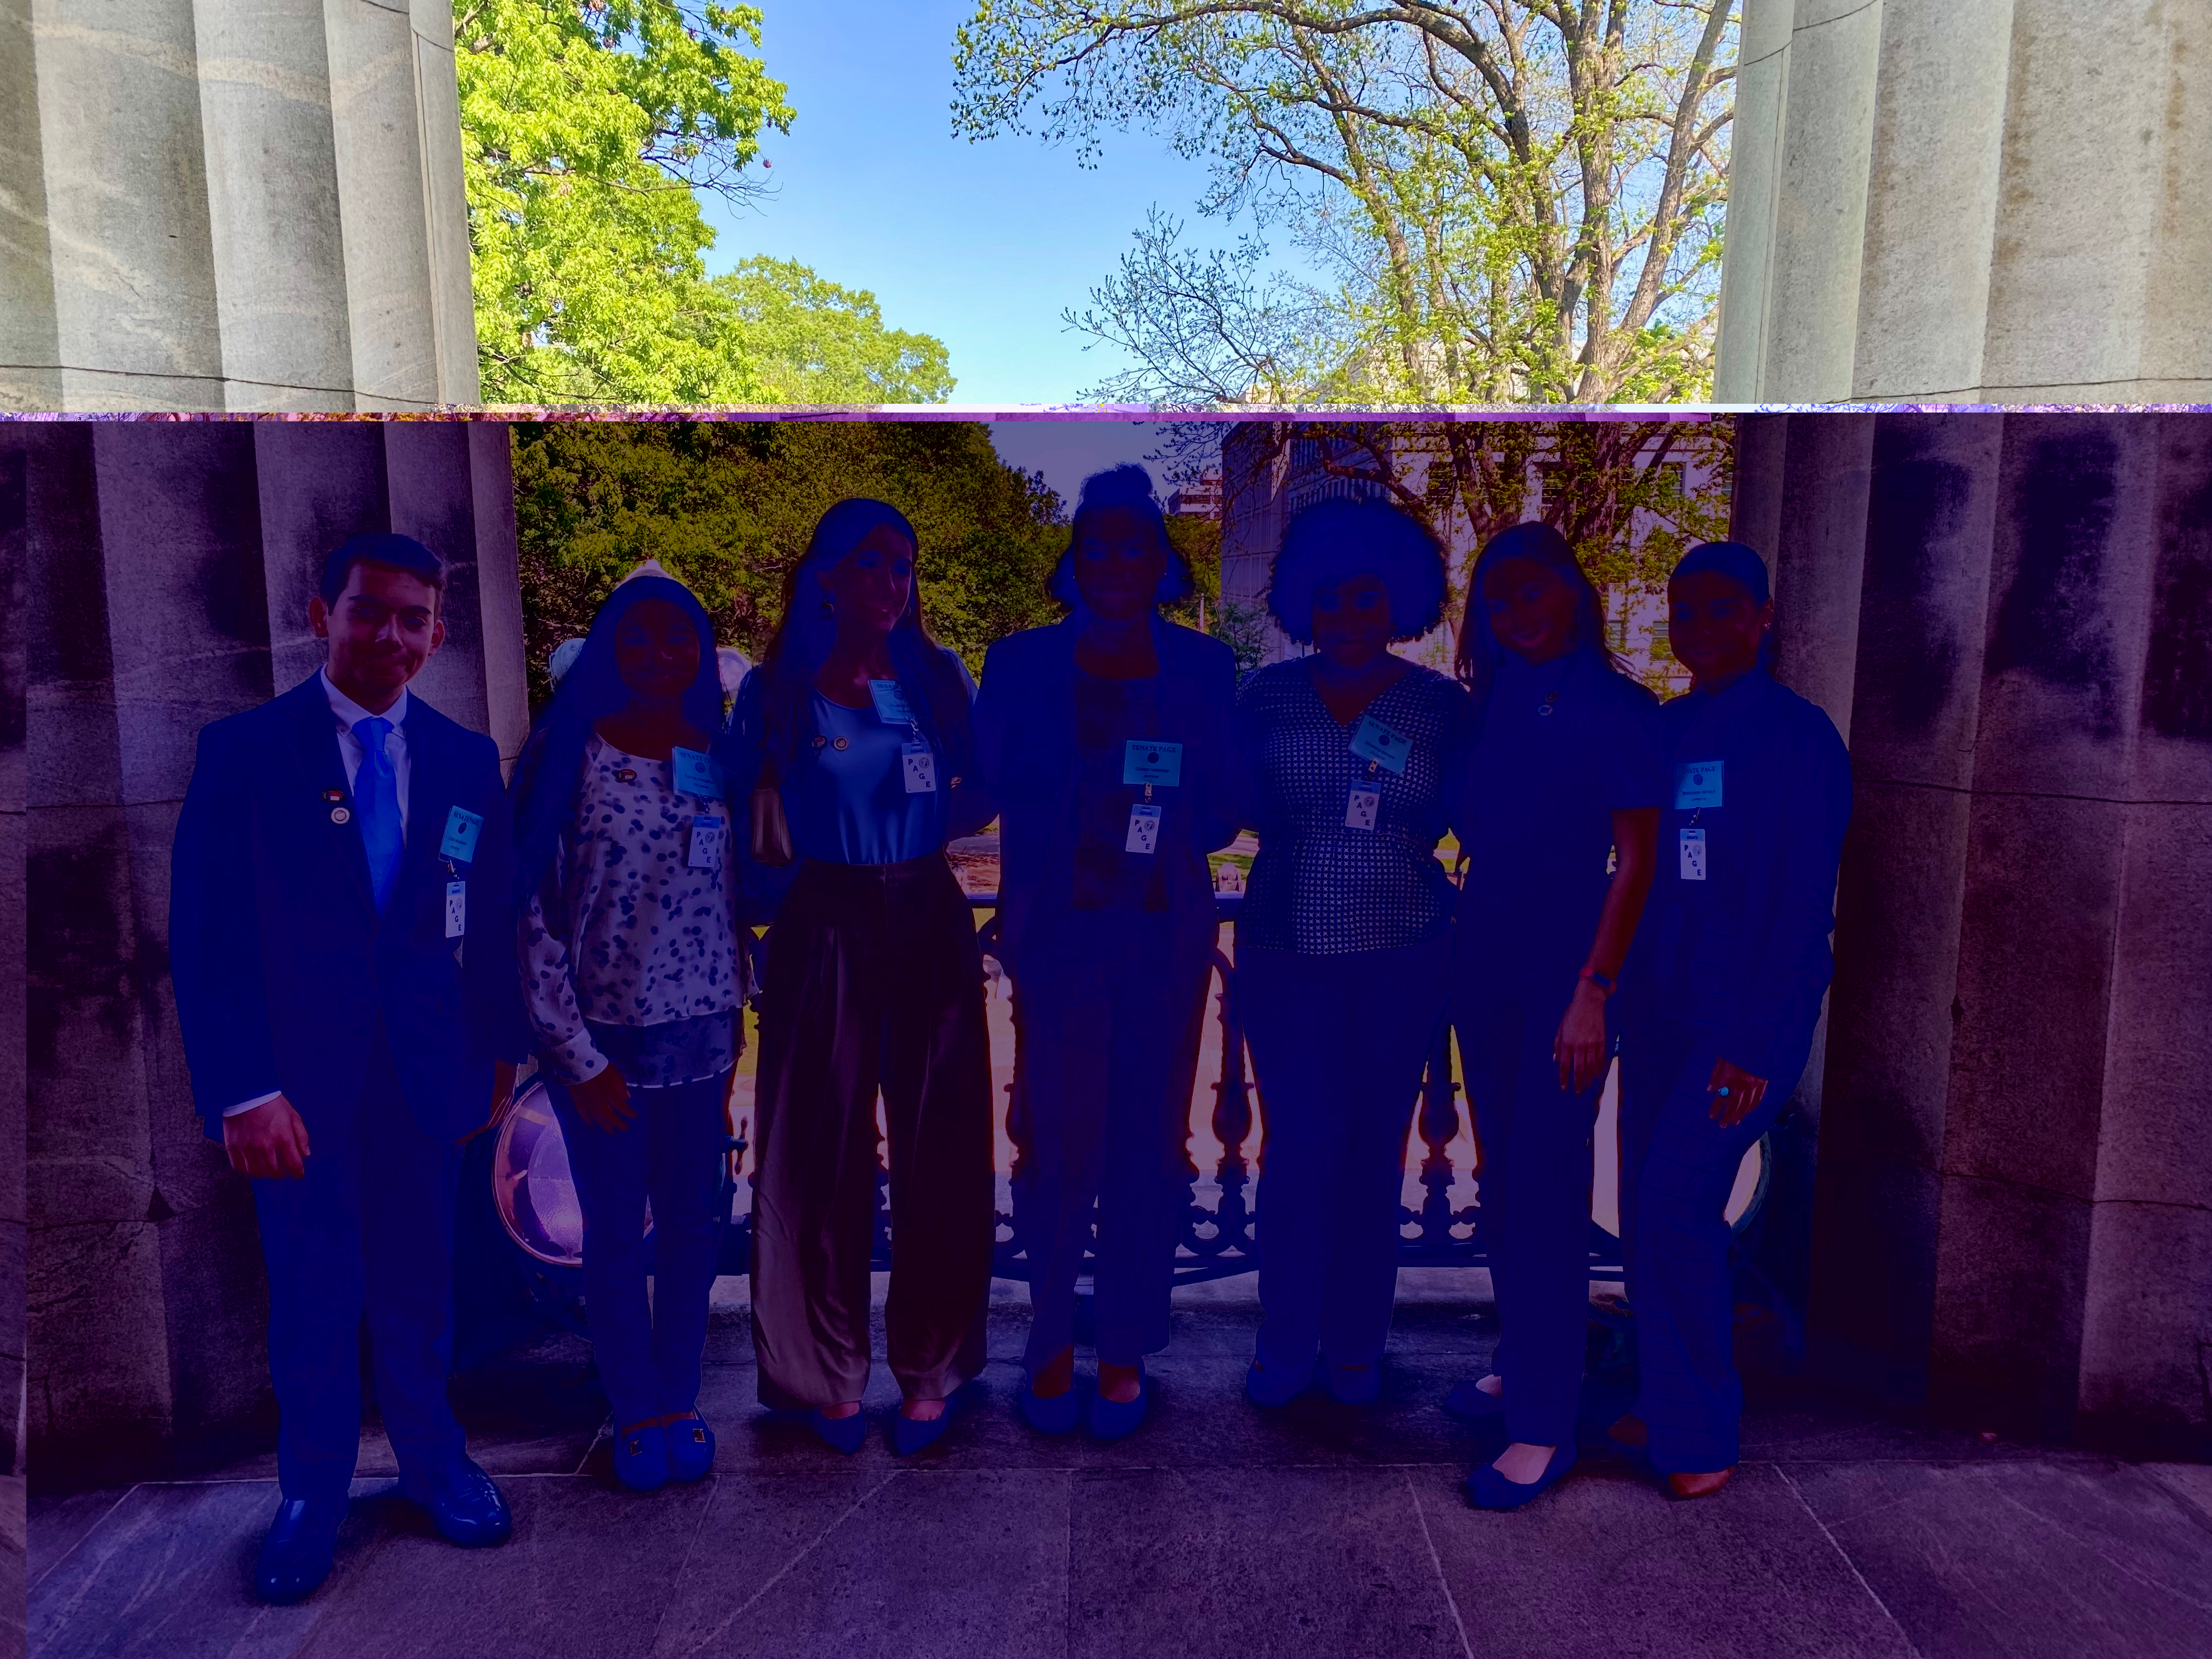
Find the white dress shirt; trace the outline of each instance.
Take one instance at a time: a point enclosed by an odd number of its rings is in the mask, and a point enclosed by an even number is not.
[[[326,668],[319,671],[319,678],[336,723],[337,744],[349,790],[357,794],[355,783],[366,757],[365,746],[352,728],[358,721],[370,717],[370,714],[340,690],[330,678]],[[410,693],[403,687],[398,699],[382,717],[392,724],[386,741],[386,752],[393,769],[403,842],[407,825],[411,769],[403,722],[409,710]],[[241,1115],[278,1097],[280,1091],[272,1091],[228,1108],[224,1117]]]

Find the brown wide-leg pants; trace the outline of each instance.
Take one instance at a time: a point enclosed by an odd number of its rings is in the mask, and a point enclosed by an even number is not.
[[[757,1173],[753,1206],[752,1315],[761,1402],[776,1409],[819,1408],[862,1397],[869,1372],[870,1256],[877,1147],[875,1103],[880,1088],[888,1129],[894,1264],[885,1316],[889,1366],[908,1398],[942,1398],[982,1370],[994,1231],[990,1064],[980,951],[967,902],[941,854],[890,866],[805,863],[767,939],[756,1114]]]

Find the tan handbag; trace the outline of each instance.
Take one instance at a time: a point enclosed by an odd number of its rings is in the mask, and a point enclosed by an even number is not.
[[[780,869],[793,863],[796,854],[773,766],[764,761],[759,781],[750,799],[750,853],[757,863]]]

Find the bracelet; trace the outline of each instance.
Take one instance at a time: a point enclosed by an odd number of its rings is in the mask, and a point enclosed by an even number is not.
[[[1589,981],[1598,988],[1601,993],[1608,996],[1617,988],[1615,980],[1586,965],[1580,970],[1579,978]]]

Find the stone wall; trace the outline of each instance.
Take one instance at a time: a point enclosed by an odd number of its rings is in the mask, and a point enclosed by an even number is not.
[[[1966,414],[1746,416],[1740,432],[1736,534],[1774,557],[1782,678],[1827,708],[1850,739],[1857,799],[1839,886],[1836,977],[1827,1018],[1813,1253],[1812,1334],[1822,1367],[2004,1432],[2203,1455],[2208,1435],[2207,1354],[2212,1354],[2212,1146],[2203,1103],[2212,1066],[2212,986],[2201,942],[2212,933],[2212,416]]]
[[[2123,403],[2212,401],[2212,6],[2148,0],[1744,0],[1715,394],[1723,403],[1922,400]]]
[[[0,0],[0,410],[400,410],[475,403],[478,392],[451,12],[443,1],[144,0]]]
[[[415,684],[441,709],[518,751],[526,720],[507,430],[498,423],[70,423],[0,429],[0,460],[24,477],[27,505],[27,864],[30,1454],[42,1485],[71,1485],[193,1464],[266,1430],[263,1273],[249,1194],[194,1117],[165,966],[170,841],[201,725],[296,684],[321,660],[305,613],[327,550],[354,531],[392,529],[419,538],[450,562],[447,643]],[[25,945],[12,940],[7,971],[21,975]]]

